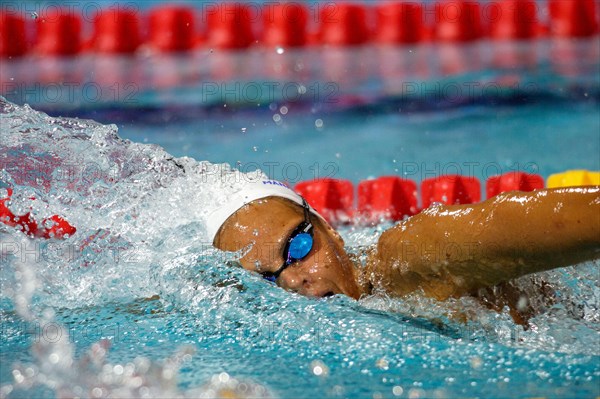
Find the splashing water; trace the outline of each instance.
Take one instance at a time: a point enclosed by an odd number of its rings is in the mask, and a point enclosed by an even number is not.
[[[34,364],[17,364],[12,371],[14,383],[2,387],[0,397],[10,397],[43,385],[54,391],[57,397],[216,397],[272,397],[267,389],[249,381],[219,378],[210,380],[205,386],[184,392],[177,389],[175,376],[180,364],[192,355],[188,347],[160,364],[138,356],[132,362],[112,364],[106,360],[110,340],[103,340],[92,345],[86,354],[76,361],[68,328],[54,321],[52,308],[77,307],[162,294],[166,298],[181,287],[172,284],[168,273],[189,261],[210,255],[218,259],[207,241],[203,222],[208,210],[227,195],[227,189],[243,179],[257,178],[259,174],[242,176],[228,166],[194,162],[190,159],[174,159],[157,147],[133,143],[118,138],[115,126],[105,126],[89,121],[49,117],[25,107],[16,106],[0,98],[0,110],[2,114],[1,185],[13,187],[14,192],[8,205],[15,214],[30,212],[36,220],[58,213],[76,226],[78,233],[64,241],[55,240],[43,241],[31,240],[16,229],[0,224],[2,270],[0,282],[2,297],[12,299],[15,315],[32,325],[44,326],[44,337],[31,346]],[[11,310],[3,309],[3,315],[11,316]]]
[[[551,283],[558,298],[551,304],[533,304],[541,310],[528,331],[514,324],[506,311],[499,313],[485,309],[470,298],[441,302],[416,296],[402,299],[373,296],[356,301],[340,296],[318,301],[288,293],[243,270],[226,265],[237,256],[214,250],[206,235],[206,215],[248,180],[264,176],[259,172],[243,174],[226,165],[173,157],[157,146],[135,143],[119,138],[116,127],[83,120],[51,117],[0,98],[1,136],[0,159],[0,191],[12,186],[14,192],[8,205],[15,215],[30,212],[38,221],[57,213],[78,228],[76,234],[64,240],[32,240],[16,229],[0,223],[0,313],[2,317],[0,397],[275,397],[303,397],[396,396],[511,396],[518,388],[528,395],[572,396],[574,383],[581,397],[598,395],[600,296],[596,262],[535,275]],[[362,247],[375,243],[384,227],[341,229],[349,251],[359,258]],[[529,277],[517,281],[527,291]],[[460,321],[455,315],[469,315],[469,322]]]

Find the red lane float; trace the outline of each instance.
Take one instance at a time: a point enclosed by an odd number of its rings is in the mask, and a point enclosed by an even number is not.
[[[392,44],[415,43],[424,40],[426,36],[423,14],[423,9],[419,3],[400,2],[398,3],[385,3],[377,6],[376,9],[377,30],[375,36],[375,40],[380,43]]]
[[[133,53],[143,42],[159,51],[166,52],[191,50],[201,43],[212,48],[225,49],[241,49],[256,45],[296,47],[311,44],[342,46],[360,45],[371,41],[379,43],[396,44],[416,43],[430,40],[458,43],[473,41],[487,36],[495,40],[530,39],[545,35],[548,31],[558,37],[587,37],[599,34],[596,0],[548,0],[549,22],[547,27],[538,22],[536,12],[541,3],[534,0],[501,0],[487,4],[472,0],[440,0],[432,4],[409,1],[389,2],[381,0],[372,7],[370,3],[334,2],[319,4],[317,26],[308,31],[309,10],[302,3],[286,2],[265,3],[263,7],[241,2],[216,3],[209,7],[203,7],[203,15],[197,15],[192,7],[171,5],[157,7],[144,16],[134,7],[111,7],[99,10],[94,20],[94,33],[91,40],[81,45],[81,33],[88,30],[82,23],[82,9],[49,8],[48,14],[33,18],[8,8],[0,11],[0,57],[20,56],[28,52],[27,32],[33,30],[27,25],[35,23],[38,27],[37,44],[31,48],[39,54],[72,55],[88,49],[101,53]],[[194,25],[206,28],[205,37],[201,41],[194,31]],[[149,27],[148,41],[141,39],[141,24]],[[262,34],[259,41],[255,36],[254,29]]]
[[[262,43],[267,46],[275,46],[296,47],[305,45],[307,42],[307,34],[306,29],[308,18],[308,11],[304,5],[297,3],[276,3],[264,13],[263,22],[263,30]]]
[[[37,38],[34,50],[36,53],[44,55],[72,55],[77,53],[82,49],[81,40],[81,20],[79,15],[62,9],[58,9],[49,12],[37,19]]]
[[[550,0],[549,5],[550,17],[551,21],[550,28],[553,35],[561,37],[584,37],[591,36],[598,33],[598,24],[594,0]]]
[[[453,0],[440,2],[435,4],[436,23],[434,27],[434,31],[435,39],[444,42],[463,42],[472,41],[481,38],[483,33],[481,23],[480,7],[478,2],[472,1]]]
[[[502,175],[490,177],[486,182],[486,197],[490,198],[503,192],[516,190],[523,191],[532,191],[536,189],[544,188],[544,180],[541,175],[521,172],[509,172]]]
[[[27,49],[25,24],[25,20],[21,16],[6,12],[0,12],[0,57],[7,57],[20,56],[26,53]]]
[[[104,10],[97,15],[94,21],[95,26],[94,35],[91,46],[94,50],[100,53],[133,53],[141,44],[139,21],[137,13],[132,10],[124,9],[117,9],[115,10]]]
[[[354,195],[354,188],[351,181],[338,179],[325,178],[297,183],[294,189],[306,199],[308,203],[330,223],[334,224],[339,223],[346,223],[353,217]]]
[[[530,39],[537,36],[540,32],[540,26],[536,16],[537,6],[534,0],[503,0],[495,4],[498,8],[496,14],[490,17],[490,26],[489,35],[492,39],[501,40]]]
[[[321,43],[335,46],[358,45],[366,43],[369,39],[367,23],[367,11],[364,5],[352,3],[325,3],[320,11],[320,25],[319,38]]]
[[[219,7],[211,8],[207,13],[207,40],[206,44],[211,47],[222,49],[240,49],[249,47],[255,41],[252,29],[252,16],[250,6],[239,2],[234,3],[218,3]]]
[[[51,239],[49,238],[65,238],[72,235],[76,232],[76,228],[71,225],[64,219],[59,216],[55,215],[45,219],[39,224],[35,221],[30,212],[20,216],[15,216],[11,210],[6,205],[12,195],[13,191],[10,187],[7,190],[7,197],[0,199],[0,221],[6,225],[12,227],[17,227],[25,234],[31,237]]]
[[[190,7],[176,6],[162,6],[153,9],[149,14],[150,28],[150,45],[157,50],[164,52],[179,52],[189,50],[193,48],[196,42],[194,19],[194,9]]]
[[[395,176],[384,176],[376,179],[363,181],[358,184],[358,211],[362,218],[371,223],[377,223],[381,218],[396,221],[401,220],[406,216],[411,216],[418,213],[417,196],[417,186],[415,182]]]
[[[477,178],[457,175],[445,175],[437,177],[426,179],[421,183],[422,208],[427,208],[434,202],[440,202],[447,205],[456,204],[469,204],[479,202],[481,198],[481,185]]]

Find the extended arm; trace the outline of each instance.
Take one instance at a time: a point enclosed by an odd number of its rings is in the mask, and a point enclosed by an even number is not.
[[[512,192],[504,193],[478,204],[431,207],[386,231],[381,237],[369,265],[372,284],[392,294],[404,295],[420,288],[428,295],[440,299],[471,294],[484,287],[489,287],[531,273],[575,264],[600,257],[600,187],[582,187],[578,188],[548,189],[531,192]]]

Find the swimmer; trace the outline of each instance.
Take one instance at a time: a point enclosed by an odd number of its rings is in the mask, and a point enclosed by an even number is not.
[[[511,298],[510,281],[522,276],[600,258],[600,187],[580,187],[538,190],[533,192],[507,192],[477,204],[440,206],[431,207],[397,224],[383,233],[376,244],[369,250],[365,264],[353,261],[344,248],[344,240],[303,198],[282,183],[270,180],[253,181],[208,217],[208,231],[215,247],[227,251],[243,251],[239,262],[243,268],[256,273],[283,288],[306,296],[319,297],[341,294],[357,299],[377,292],[400,298],[415,292],[440,300],[465,296],[481,296],[490,307],[500,309],[509,304],[514,321],[524,324],[529,316],[516,309],[517,298]],[[490,293],[495,293],[496,298],[490,298]]]

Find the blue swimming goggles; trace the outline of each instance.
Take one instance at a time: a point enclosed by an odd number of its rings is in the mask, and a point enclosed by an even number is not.
[[[267,281],[275,282],[282,272],[293,263],[306,257],[310,252],[313,246],[313,226],[310,219],[310,210],[309,206],[304,198],[302,198],[303,202],[304,216],[304,220],[293,231],[290,235],[284,248],[283,254],[284,262],[282,266],[275,272],[262,272],[261,274]]]

